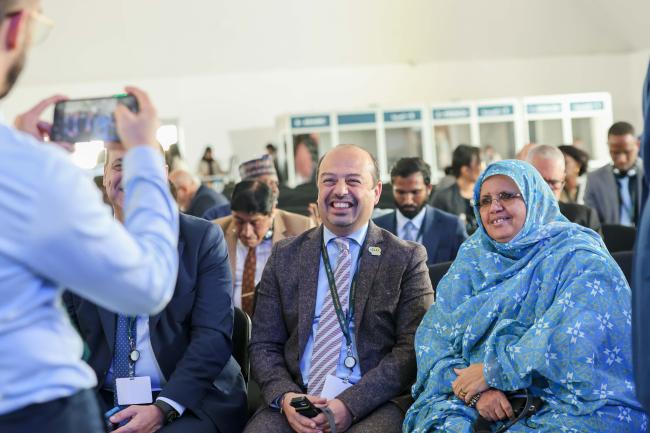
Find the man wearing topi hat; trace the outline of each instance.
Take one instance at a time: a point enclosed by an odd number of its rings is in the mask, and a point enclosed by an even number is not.
[[[228,249],[233,281],[233,303],[251,315],[253,311],[255,287],[259,281],[273,244],[282,239],[298,235],[315,226],[312,220],[305,216],[281,210],[276,208],[279,191],[277,175],[271,158],[267,154],[261,158],[248,161],[240,165],[241,182],[235,186],[231,202],[232,215],[213,220],[223,229]]]

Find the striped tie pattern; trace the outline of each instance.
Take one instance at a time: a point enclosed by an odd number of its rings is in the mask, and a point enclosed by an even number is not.
[[[322,308],[319,322],[315,337],[309,373],[308,394],[313,395],[320,395],[327,375],[335,373],[339,358],[343,336],[334,307],[330,291],[329,290]],[[339,255],[334,273],[334,277],[340,302],[345,314],[347,311],[351,278],[352,259],[349,249],[349,240],[345,238],[334,238],[333,240],[339,249]]]

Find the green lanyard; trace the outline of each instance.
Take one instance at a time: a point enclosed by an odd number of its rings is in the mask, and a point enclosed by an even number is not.
[[[357,260],[357,266],[351,284],[349,298],[349,310],[346,318],[343,310],[338,293],[327,250],[324,240],[324,233],[322,239],[322,256],[332,298],[333,304],[341,330],[345,338],[348,349],[351,349],[352,344],[351,335],[349,329],[350,323],[354,315],[357,276],[358,276],[360,265],[360,261],[363,251],[363,244],[360,250]]]

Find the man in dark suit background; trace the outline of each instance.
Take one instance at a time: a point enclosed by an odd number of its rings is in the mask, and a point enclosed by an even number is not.
[[[202,185],[198,178],[183,169],[176,169],[169,175],[169,179],[173,185],[175,190],[175,196],[181,210],[186,214],[198,217],[202,217],[206,211],[216,206],[224,206],[229,205],[228,199],[222,194],[208,186]]]
[[[643,177],[644,173],[642,162],[638,157],[640,144],[632,125],[626,122],[617,122],[612,125],[608,132],[608,142],[612,163],[592,172],[588,175],[585,196],[585,204],[597,210],[601,224],[617,224],[629,226],[634,226],[638,221],[641,208]]]
[[[292,239],[283,240],[274,245],[258,290],[250,351],[252,376],[260,386],[266,406],[257,412],[246,427],[245,432],[275,433],[296,431],[310,433],[329,430],[329,425],[324,413],[311,419],[299,414],[290,404],[293,398],[306,395],[312,403],[325,406],[332,412],[338,432],[399,432],[416,371],[413,343],[415,330],[432,301],[433,293],[427,270],[425,249],[421,245],[401,240],[370,222],[373,207],[379,200],[381,189],[376,161],[366,150],[352,145],[341,145],[329,151],[321,160],[317,173],[319,211],[323,224]]]
[[[558,201],[560,212],[570,221],[591,229],[600,233],[601,225],[596,211],[589,207],[575,203],[566,203],[559,200],[562,194],[566,175],[565,166],[565,161],[563,153],[556,147],[548,145],[535,145],[528,151],[526,159],[530,163],[535,167],[549,186]]]
[[[391,181],[397,210],[373,219],[376,225],[387,230],[402,239],[421,243],[426,248],[428,258],[427,265],[454,260],[461,244],[468,237],[462,220],[455,215],[437,209],[427,204],[432,190],[430,168],[428,164],[418,157],[401,158],[391,170]]]
[[[127,406],[112,418],[115,423],[127,423],[117,432],[146,433],[156,432],[239,433],[245,421],[246,411],[245,387],[240,368],[231,355],[233,317],[232,284],[226,246],[221,228],[207,221],[181,214],[178,249],[180,258],[178,277],[173,297],[165,309],[155,316],[138,316],[128,323],[132,325],[131,332],[135,332],[134,345],[139,357],[134,364],[134,377],[150,376],[154,404]],[[124,340],[119,323],[123,318],[73,294],[65,293],[64,299],[72,320],[90,350],[89,364],[97,375],[99,400],[105,411],[114,406],[114,383],[116,377],[121,377],[118,366],[120,353],[119,342]],[[103,176],[104,184],[117,219],[123,220],[122,151],[109,151]]]

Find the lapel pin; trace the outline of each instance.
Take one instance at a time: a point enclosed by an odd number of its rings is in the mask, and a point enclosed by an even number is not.
[[[381,254],[381,248],[379,247],[374,246],[370,246],[368,249],[371,255],[376,256],[380,256]]]

